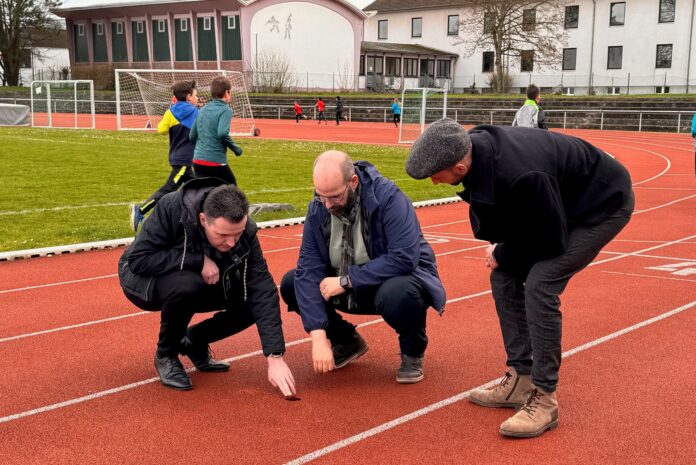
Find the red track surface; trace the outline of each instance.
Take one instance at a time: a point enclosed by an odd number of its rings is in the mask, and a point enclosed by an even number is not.
[[[297,316],[283,313],[289,363],[298,382],[302,402],[286,402],[268,383],[254,328],[214,345],[218,358],[235,358],[229,374],[191,373],[195,389],[184,393],[164,389],[154,377],[152,362],[159,314],[140,312],[122,296],[115,273],[120,250],[0,263],[0,369],[4,376],[0,391],[0,464],[126,464],[262,464],[305,463],[306,455],[333,445],[331,452],[316,454],[316,464],[352,464],[548,463],[555,464],[692,464],[696,448],[693,438],[696,352],[696,192],[691,139],[684,135],[573,131],[618,157],[631,171],[637,194],[636,214],[627,228],[601,253],[593,265],[573,279],[562,299],[565,358],[559,388],[560,428],[532,441],[503,440],[497,433],[498,425],[512,412],[475,407],[459,394],[500,377],[505,360],[482,254],[483,243],[473,240],[463,203],[417,210],[423,229],[435,250],[450,302],[442,319],[431,311],[425,381],[408,387],[394,383],[399,351],[394,332],[371,316],[351,318],[355,323],[371,323],[360,330],[372,346],[369,354],[344,369],[324,376],[313,374],[306,337]],[[313,123],[263,122],[263,136],[302,139],[394,143],[394,128],[356,123],[317,128]],[[276,281],[296,262],[300,226],[261,231],[263,248]]]

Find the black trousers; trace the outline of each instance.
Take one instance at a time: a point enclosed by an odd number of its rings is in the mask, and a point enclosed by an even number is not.
[[[237,185],[236,179],[229,165],[210,166],[206,165],[194,164],[193,167],[194,173],[196,178],[211,177],[216,177],[224,181],[229,184]]]
[[[185,335],[196,345],[210,344],[240,332],[255,323],[254,317],[244,304],[241,295],[230,301],[225,299],[221,281],[214,285],[207,285],[199,273],[188,271],[175,271],[156,278],[152,302],[146,302],[124,291],[127,298],[135,305],[143,310],[150,311],[161,310],[160,330],[157,350],[158,356],[178,356],[181,341]],[[193,326],[187,327],[195,313],[210,312],[220,310],[211,317]]]
[[[336,111],[335,120],[336,118],[336,124],[339,125],[342,118],[342,111]]]
[[[173,165],[169,176],[166,182],[139,207],[140,213],[144,215],[154,207],[161,197],[171,192],[178,190],[180,186],[194,177],[192,167],[188,165]]]
[[[399,114],[393,114],[393,121],[395,125],[399,125],[398,124],[400,121],[401,115]]]
[[[321,120],[324,120],[326,124],[327,121],[323,111],[319,111],[317,116],[318,124],[320,124]]]
[[[533,384],[548,392],[556,391],[561,360],[562,314],[560,308],[560,297],[572,277],[591,263],[605,245],[615,237],[629,221],[634,208],[634,198],[632,192],[622,207],[604,221],[594,226],[575,227],[569,231],[568,246],[565,252],[553,258],[535,263],[525,277],[499,268],[491,272],[490,279],[495,303],[507,356],[507,365],[513,367],[519,374],[531,374]]]
[[[344,300],[337,306],[326,302],[326,311],[328,318],[327,336],[333,345],[348,342],[355,331],[355,326],[344,319],[336,310],[351,314],[374,315],[381,315],[385,322],[398,333],[401,354],[417,357],[424,355],[428,341],[426,333],[426,313],[431,304],[430,295],[418,278],[410,275],[391,278],[380,285],[356,293],[357,310],[347,310]],[[285,274],[281,283],[280,292],[290,311],[299,313],[294,284],[294,269]]]

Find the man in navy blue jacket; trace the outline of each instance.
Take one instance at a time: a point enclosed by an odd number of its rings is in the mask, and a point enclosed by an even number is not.
[[[316,372],[323,373],[342,367],[366,353],[369,347],[352,324],[344,320],[336,310],[348,313],[380,315],[398,333],[402,361],[396,377],[398,383],[414,383],[423,379],[423,358],[428,340],[426,334],[426,310],[431,306],[441,313],[445,304],[445,291],[438,274],[433,250],[423,237],[415,211],[410,201],[394,183],[384,177],[368,162],[361,161],[354,163],[344,152],[330,151],[320,155],[315,162],[313,177],[316,198],[308,205],[297,269],[287,272],[281,283],[281,294],[291,311],[300,311],[305,330],[311,335],[313,365]]]
[[[581,139],[539,129],[516,127],[479,126],[468,133],[452,119],[442,119],[432,124],[413,145],[406,164],[406,173],[417,179],[431,178],[433,183],[462,184],[461,198],[470,204],[469,215],[474,236],[492,243],[486,250],[486,265],[491,271],[491,285],[507,355],[507,371],[499,385],[487,390],[474,390],[469,397],[470,402],[487,407],[521,409],[499,427],[502,435],[517,437],[536,437],[558,425],[558,405],[555,394],[561,360],[561,325],[560,296],[571,278],[590,263],[607,243],[628,223],[634,207],[634,197],[629,173],[618,161]]]

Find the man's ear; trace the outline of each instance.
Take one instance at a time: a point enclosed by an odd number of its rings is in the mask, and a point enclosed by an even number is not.
[[[207,219],[204,213],[202,212],[200,212],[199,215],[199,220],[201,225],[205,225],[206,222],[207,224]]]
[[[357,187],[359,180],[357,174],[354,174],[351,178],[349,182],[350,186],[354,189]]]

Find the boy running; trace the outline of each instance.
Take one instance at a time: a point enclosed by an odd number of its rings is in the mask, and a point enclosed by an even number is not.
[[[176,191],[184,183],[193,178],[192,165],[194,150],[194,145],[189,139],[189,132],[198,114],[198,99],[195,81],[176,81],[171,88],[173,93],[172,104],[166,111],[158,125],[158,134],[169,134],[169,162],[171,166],[171,172],[166,182],[141,205],[133,204],[130,209],[130,224],[133,231],[137,232],[145,216],[165,194]]]
[[[318,114],[317,118],[319,126],[321,123],[322,118],[325,122],[325,124],[328,124],[327,120],[324,114],[325,108],[325,103],[321,97],[316,101],[315,107],[316,107]]]

